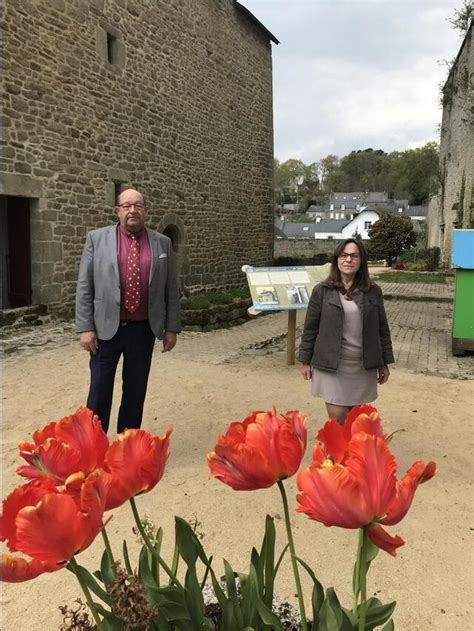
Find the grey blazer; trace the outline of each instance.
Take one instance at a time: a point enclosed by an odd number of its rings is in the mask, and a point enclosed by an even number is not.
[[[95,229],[88,233],[80,264],[76,297],[76,332],[95,331],[99,339],[108,340],[114,336],[120,326],[120,308],[121,292],[117,250],[116,225]],[[164,331],[181,332],[179,291],[177,282],[175,258],[170,239],[159,233],[146,228],[150,244],[152,259],[150,268],[148,313],[151,329],[157,338],[162,339]]]

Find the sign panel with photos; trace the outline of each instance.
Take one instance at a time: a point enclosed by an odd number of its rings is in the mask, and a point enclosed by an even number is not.
[[[259,311],[295,310],[307,308],[313,287],[328,275],[330,266],[328,264],[321,266],[306,266],[255,268],[247,265],[241,268],[246,273],[253,303],[253,310]]]

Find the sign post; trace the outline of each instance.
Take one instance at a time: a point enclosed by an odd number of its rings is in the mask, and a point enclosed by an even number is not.
[[[315,284],[327,277],[330,265],[326,264],[322,266],[305,266],[256,268],[246,265],[242,267],[242,271],[246,273],[253,304],[249,312],[256,314],[266,311],[288,311],[287,358],[287,365],[295,365],[296,329],[296,319],[297,311],[307,309],[310,295]]]

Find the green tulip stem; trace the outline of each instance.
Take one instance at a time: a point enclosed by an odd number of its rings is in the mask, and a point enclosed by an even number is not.
[[[282,481],[277,482],[282,498],[284,510],[286,527],[289,547],[290,549],[292,565],[294,574],[297,592],[301,619],[301,631],[308,631],[306,614],[305,612],[304,601],[300,578],[299,574],[296,554],[291,526],[286,493]]]
[[[158,561],[161,566],[171,580],[177,587],[182,588],[182,586],[178,579],[157,551],[150,540],[143,527],[136,505],[134,497],[131,497],[129,501],[131,506],[133,515],[138,529],[143,540],[147,548],[150,552]]]
[[[105,526],[104,526],[101,531],[102,536],[107,553],[114,575],[116,575],[116,568],[115,561],[112,550],[110,542]]]
[[[97,611],[90,592],[85,582],[81,577],[80,568],[74,557],[69,560],[68,566],[74,573],[83,591],[86,598],[86,601],[95,621],[98,631],[105,631],[105,628],[101,620]]]
[[[355,582],[354,586],[353,595],[353,602],[352,613],[357,617],[357,612],[358,602],[360,591],[360,561],[362,546],[363,546],[364,532],[362,528],[359,529],[357,552],[354,573]]]
[[[359,612],[359,625],[358,627],[359,631],[364,631],[366,619],[367,601],[367,586],[366,582],[368,566],[367,565],[368,529],[365,526],[362,530],[362,544],[360,548],[360,555],[359,568],[360,574],[359,583],[361,596],[361,600]]]

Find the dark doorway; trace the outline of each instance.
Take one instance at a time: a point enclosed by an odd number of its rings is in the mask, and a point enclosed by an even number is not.
[[[32,301],[31,262],[30,219],[30,199],[21,197],[0,196],[0,239],[1,281],[0,308],[15,308],[30,305]]]
[[[162,233],[169,238],[170,238],[174,252],[177,254],[179,250],[179,231],[177,227],[171,224],[169,224]]]

